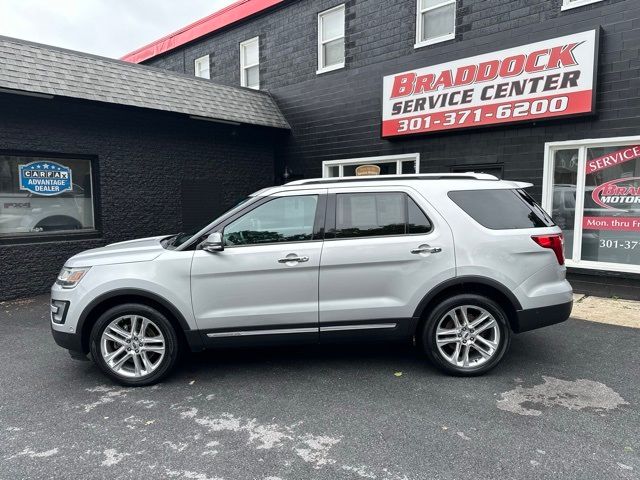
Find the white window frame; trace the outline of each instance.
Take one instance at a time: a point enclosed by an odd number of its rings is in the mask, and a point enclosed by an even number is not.
[[[561,11],[569,10],[571,9],[580,7],[591,4],[600,2],[603,0],[576,0],[578,1],[563,0],[563,3],[561,7]]]
[[[406,161],[414,161],[415,169],[414,175],[420,172],[420,153],[409,153],[411,154],[392,155],[368,157],[353,158],[325,161],[323,161],[323,172],[322,174],[323,178],[339,178],[344,176],[344,166],[373,165],[380,163],[396,162],[396,172],[402,172],[402,163]],[[338,177],[329,177],[330,167],[337,166],[339,167],[339,172]],[[413,175],[411,174],[403,174],[406,175]]]
[[[545,144],[543,180],[543,197],[542,206],[547,212],[551,212],[553,202],[554,154],[556,150],[578,149],[578,165],[576,187],[575,224],[574,225],[572,257],[566,259],[566,265],[573,268],[582,269],[631,273],[640,273],[640,266],[615,263],[589,261],[581,260],[584,208],[585,182],[586,170],[587,148],[634,145],[640,143],[640,136],[621,137],[598,139],[589,139],[573,141],[549,142]]]
[[[316,74],[320,74],[344,68],[345,66],[345,60],[343,56],[343,62],[330,66],[324,67],[324,50],[323,48],[324,44],[340,39],[346,40],[346,18],[345,3],[319,13],[318,14],[317,22],[318,50],[317,56],[318,62],[318,69]],[[336,36],[324,41],[322,39],[322,17],[339,10],[343,10],[345,14],[344,17],[342,35]],[[346,47],[345,49],[345,56],[346,54]]]
[[[240,68],[241,86],[256,89],[260,89],[260,56],[259,35],[250,39],[244,41],[240,43]],[[257,63],[245,64],[245,59],[244,50],[255,42],[256,46],[258,55],[258,59]],[[246,73],[247,69],[251,68],[257,66],[258,66],[258,85],[250,87],[247,84],[247,77]]]
[[[194,68],[195,76],[199,78],[211,79],[210,78],[210,55],[206,55],[196,59],[194,62]],[[199,65],[200,65],[205,63],[206,67],[206,71],[207,75],[206,76],[198,75],[199,71]]]
[[[450,40],[455,39],[456,31],[457,8],[454,8],[453,31],[452,33],[422,41],[423,35],[422,14],[428,11],[452,4],[456,5],[458,0],[443,0],[437,5],[423,9],[421,7],[422,3],[421,0],[416,0],[416,41],[414,48],[420,48],[431,45]]]

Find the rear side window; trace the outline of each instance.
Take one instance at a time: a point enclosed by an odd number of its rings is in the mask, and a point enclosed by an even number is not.
[[[476,221],[487,228],[497,230],[535,228],[554,226],[554,222],[530,196],[523,190],[498,189],[500,190],[484,190],[452,191],[447,195],[463,210]]]
[[[415,202],[404,193],[369,193],[337,194],[336,199],[336,223],[333,231],[335,238],[350,238],[374,236],[402,235],[406,234],[427,233],[431,231],[431,223]]]

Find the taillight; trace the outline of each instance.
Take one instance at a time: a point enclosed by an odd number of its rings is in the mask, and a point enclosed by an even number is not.
[[[550,235],[536,235],[531,237],[537,244],[544,248],[552,249],[555,254],[559,265],[564,265],[565,261],[563,247],[563,234],[552,234]]]

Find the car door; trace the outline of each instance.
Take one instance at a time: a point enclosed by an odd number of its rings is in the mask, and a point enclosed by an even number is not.
[[[385,336],[401,336],[409,333],[415,324],[414,313],[421,299],[434,287],[443,281],[455,276],[455,260],[452,233],[444,218],[416,191],[408,187],[381,187],[377,188],[342,188],[329,190],[327,209],[327,229],[320,268],[319,294],[321,339],[337,338],[349,334]]]
[[[271,341],[291,337],[301,341],[318,341],[318,276],[326,198],[323,190],[313,191],[292,191],[265,198],[218,228],[223,230],[224,251],[213,252],[197,249],[193,257],[191,278],[193,310],[199,327],[209,340],[248,337]]]

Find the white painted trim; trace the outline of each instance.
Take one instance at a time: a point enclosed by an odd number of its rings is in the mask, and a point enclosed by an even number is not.
[[[563,4],[561,7],[561,11],[565,11],[591,4],[600,2],[603,0],[579,0],[577,1],[563,0]]]
[[[341,69],[345,67],[345,63],[339,63],[341,64],[336,64],[316,71],[316,74],[321,74]]]
[[[318,13],[317,18],[317,60],[318,68],[315,74],[320,74],[339,69],[345,66],[344,57],[341,63],[329,66],[324,66],[324,55],[323,48],[324,44],[340,39],[340,38],[345,39],[345,19],[346,15],[345,4],[341,4],[326,10]],[[340,36],[333,37],[325,41],[322,40],[322,17],[339,10],[343,10],[343,16],[342,35]]]
[[[210,79],[210,55],[206,55],[195,59],[194,64],[194,68],[195,76],[201,78]],[[198,71],[200,70],[199,65],[203,63],[206,64],[206,70],[207,74],[206,76],[198,75]]]
[[[443,0],[437,5],[422,9],[421,8],[421,0],[416,0],[416,40],[413,48],[416,49],[435,44],[454,39],[456,34],[457,8],[457,0]],[[452,33],[432,38],[426,40],[422,40],[423,27],[422,22],[422,14],[429,11],[446,6],[451,4],[455,4],[453,24],[454,28]]]
[[[344,165],[361,165],[368,164],[387,163],[392,161],[396,161],[396,172],[401,172],[401,165],[403,161],[415,161],[415,172],[416,174],[420,173],[420,153],[408,153],[406,154],[392,155],[365,157],[341,159],[335,160],[323,161],[322,178],[337,178],[335,177],[329,177],[329,168],[333,166],[339,166],[339,177],[343,177]]]
[[[629,273],[640,273],[640,266],[605,262],[598,262],[581,260],[582,236],[583,228],[585,184],[587,149],[612,146],[624,146],[640,143],[640,136],[626,136],[620,137],[574,140],[545,143],[543,178],[543,208],[548,212],[552,211],[553,194],[554,152],[558,150],[572,149],[578,149],[578,162],[574,232],[574,240],[572,258],[567,258],[566,265],[572,268]]]
[[[259,36],[249,39],[244,41],[240,43],[240,68],[241,86],[249,88],[258,89],[260,88],[260,74],[259,67],[260,63],[259,58],[260,53],[259,42]],[[258,57],[258,62],[250,64],[245,64],[244,56],[244,50],[248,47],[252,45],[254,42],[256,45]],[[249,87],[247,84],[247,79],[246,70],[256,66],[258,66],[258,86]]]

